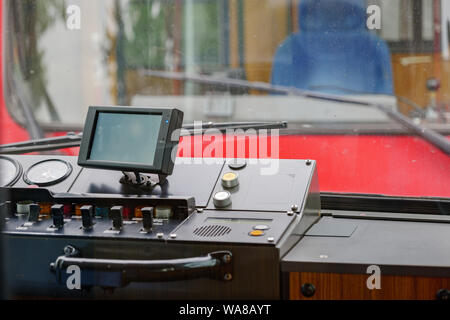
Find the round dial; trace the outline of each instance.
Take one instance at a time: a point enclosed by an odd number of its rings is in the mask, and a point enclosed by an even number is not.
[[[30,167],[25,174],[24,177],[25,182],[31,185],[46,186],[52,185],[60,182],[64,180],[71,174],[72,170],[72,166],[67,162],[62,160],[54,159],[49,160],[45,160],[37,163]]]
[[[16,182],[22,172],[22,169],[20,164],[16,161],[15,160],[8,157],[0,156],[0,187],[6,187],[11,185]]]

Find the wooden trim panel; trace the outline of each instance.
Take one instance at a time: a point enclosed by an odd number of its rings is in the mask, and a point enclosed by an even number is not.
[[[436,293],[441,289],[450,289],[450,278],[437,278],[423,277],[401,276],[391,276],[387,275],[381,277],[381,289],[369,290],[365,284],[370,274],[350,274],[316,273],[296,273],[294,272],[289,274],[289,298],[292,300],[394,300],[431,300],[436,299]],[[301,291],[301,286],[306,283],[313,284],[315,288],[315,294],[310,298],[305,297]]]

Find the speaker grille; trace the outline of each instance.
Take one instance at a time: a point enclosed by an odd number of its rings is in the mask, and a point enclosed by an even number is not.
[[[226,226],[218,225],[205,225],[207,226],[202,226],[195,229],[193,233],[197,236],[202,237],[217,237],[226,235],[230,233],[232,229]]]

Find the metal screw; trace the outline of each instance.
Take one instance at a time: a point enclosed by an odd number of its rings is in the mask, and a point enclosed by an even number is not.
[[[266,240],[268,240],[268,242],[274,242],[275,238],[274,240],[274,237],[270,237]]]
[[[177,238],[177,234],[170,234],[170,238],[174,239]]]
[[[231,262],[231,255],[227,254],[223,256],[223,261],[224,263],[228,263]]]
[[[306,159],[306,165],[309,166],[312,164],[312,161],[308,159],[307,161]]]
[[[298,205],[295,204],[291,206],[291,211],[294,212],[298,212],[299,208]]]
[[[163,238],[164,234],[165,233],[157,233],[156,237],[157,235],[157,238]]]
[[[287,212],[288,216],[293,216],[294,214],[294,212],[290,211]]]
[[[227,281],[231,281],[232,279],[232,275],[229,273],[228,273],[224,275],[224,280]]]
[[[201,208],[198,208],[197,211],[198,213],[202,213],[205,211]]]
[[[64,247],[63,251],[66,256],[71,256],[77,254],[77,249],[74,247],[70,245],[69,245],[65,247]]]

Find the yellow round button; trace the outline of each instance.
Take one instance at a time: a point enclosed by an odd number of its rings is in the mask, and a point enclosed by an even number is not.
[[[263,236],[264,234],[264,232],[260,230],[254,230],[250,232],[249,235],[252,236],[256,237],[259,236]]]
[[[229,181],[232,180],[233,180],[238,176],[234,173],[225,173],[227,174],[223,175],[223,180]]]
[[[233,172],[227,172],[229,173],[225,173],[222,177],[222,183],[223,187],[228,188],[233,188],[239,185],[239,179],[237,174]]]

